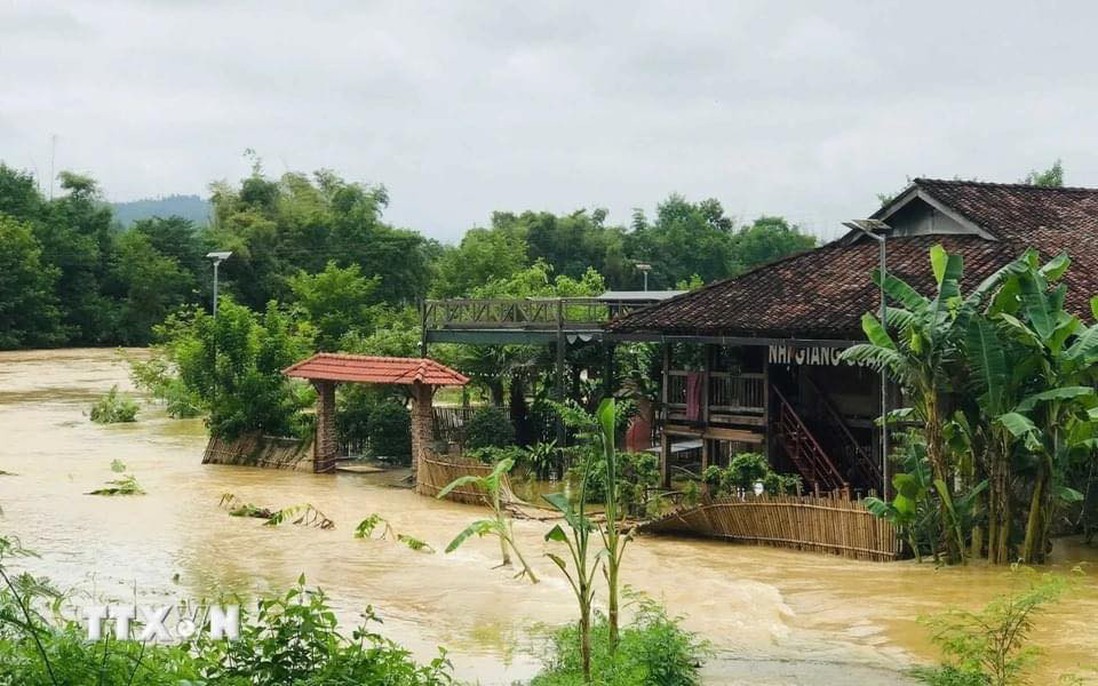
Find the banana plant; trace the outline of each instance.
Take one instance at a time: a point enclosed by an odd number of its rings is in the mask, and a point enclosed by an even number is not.
[[[608,609],[609,641],[612,654],[616,650],[619,640],[620,569],[626,546],[632,538],[621,530],[623,525],[620,503],[620,494],[618,459],[615,443],[617,422],[617,408],[613,397],[602,399],[596,413],[599,430],[597,436],[604,457],[606,493],[604,506],[605,524],[600,529],[606,560],[604,571],[608,586]]]
[[[449,543],[444,552],[450,553],[459,548],[463,543],[474,535],[481,537],[488,535],[496,536],[499,541],[502,559],[501,566],[512,566],[510,552],[514,553],[522,568],[516,573],[515,578],[527,577],[534,585],[540,581],[525,559],[515,542],[512,519],[503,510],[501,499],[501,492],[504,478],[514,466],[514,459],[507,458],[497,462],[491,473],[486,476],[465,475],[454,480],[438,493],[437,498],[441,499],[457,488],[471,484],[487,493],[486,500],[492,511],[492,517],[472,522]]]
[[[1030,563],[1043,561],[1047,550],[1053,512],[1057,499],[1075,495],[1055,481],[1075,456],[1081,454],[1093,459],[1096,424],[1093,410],[1098,406],[1094,385],[1098,360],[1098,327],[1085,325],[1080,319],[1065,310],[1066,284],[1052,285],[1060,280],[1070,263],[1066,255],[1058,257],[1041,266],[1036,252],[1028,251],[1017,261],[1023,268],[1001,287],[992,305],[992,315],[1015,344],[1025,351],[1030,379],[1025,397],[994,420],[1011,434],[1021,449],[1035,458],[1035,476],[1028,509],[1021,559]],[[1092,314],[1098,317],[1098,297],[1090,302]]]
[[[583,473],[578,502],[574,505],[564,493],[547,494],[542,497],[562,514],[567,531],[558,523],[544,536],[546,541],[561,543],[567,547],[570,563],[560,556],[550,552],[545,554],[565,575],[577,600],[580,613],[578,624],[580,641],[581,661],[584,683],[591,683],[591,620],[595,577],[602,561],[598,556],[592,558],[590,552],[591,535],[596,529],[594,524],[586,515],[586,487],[591,461],[588,460]]]
[[[929,462],[934,479],[948,485],[953,482],[953,466],[950,462],[945,427],[950,416],[949,397],[955,390],[963,337],[973,317],[977,316],[985,300],[1012,274],[1023,269],[1013,262],[987,278],[967,296],[961,296],[960,284],[964,268],[961,255],[950,254],[939,244],[930,250],[930,264],[937,285],[933,297],[926,297],[899,277],[874,271],[873,280],[897,306],[886,308],[889,330],[869,312],[863,316],[862,325],[869,342],[853,346],[844,352],[843,359],[852,363],[864,364],[879,372],[885,373],[902,386],[906,397],[910,399],[914,414],[923,425]],[[963,548],[958,548],[955,536],[946,535],[944,541],[949,562],[960,562],[963,557]],[[947,521],[950,515],[946,502],[939,502],[942,520]]]
[[[926,485],[920,481],[916,475],[901,473],[893,475],[892,482],[894,495],[891,503],[872,496],[863,499],[866,509],[875,516],[889,521],[906,540],[918,562],[922,561],[916,526],[920,504],[926,500],[928,491]]]

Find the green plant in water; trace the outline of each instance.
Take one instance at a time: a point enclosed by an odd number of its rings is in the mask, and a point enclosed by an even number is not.
[[[531,686],[576,686],[582,683],[594,683],[603,686],[694,686],[701,683],[699,672],[700,666],[708,651],[707,645],[693,634],[681,628],[678,619],[668,617],[662,607],[650,599],[637,598],[634,620],[622,629],[618,647],[610,649],[608,619],[600,614],[595,618],[592,651],[592,670],[590,682],[584,680],[577,628],[568,626],[554,633],[543,670],[531,681]]]
[[[229,516],[265,519],[264,526],[278,526],[288,522],[296,525],[309,526],[327,530],[335,528],[335,522],[310,504],[306,503],[291,506],[277,510],[257,506],[251,503],[244,502],[231,493],[224,493],[219,502],[219,507],[228,510]]]
[[[485,499],[492,512],[492,517],[475,521],[470,524],[451,541],[445,549],[446,553],[453,552],[472,536],[482,537],[486,535],[496,536],[499,540],[502,559],[501,566],[510,566],[512,562],[509,554],[513,551],[521,567],[515,578],[528,577],[532,583],[538,583],[538,579],[514,541],[513,522],[503,509],[501,501],[501,492],[504,478],[514,466],[513,459],[504,459],[497,463],[490,474],[486,476],[465,475],[456,479],[446,486],[438,493],[437,498],[442,499],[457,488],[470,485],[475,486],[486,494]]]
[[[557,448],[557,441],[555,440],[543,443],[537,443],[526,450],[523,459],[538,480],[548,480],[560,462],[560,452]]]
[[[110,468],[112,472],[117,473],[123,473],[126,469],[126,464],[118,459],[113,459]]]
[[[147,493],[141,487],[133,475],[125,475],[118,479],[108,481],[105,486],[86,493],[88,495],[117,496],[143,495]]]
[[[397,534],[397,540],[405,545],[410,549],[417,552],[423,552],[431,554],[435,553],[435,549],[422,539],[406,534]]]
[[[567,546],[571,560],[571,568],[561,556],[546,553],[568,578],[581,612],[577,629],[583,678],[588,683],[591,678],[592,603],[594,595],[594,577],[605,558],[603,571],[608,583],[608,644],[612,653],[616,648],[619,640],[619,571],[626,544],[630,538],[620,530],[622,512],[619,508],[619,477],[615,444],[617,417],[617,408],[612,397],[601,401],[594,416],[573,405],[558,404],[554,406],[563,421],[576,432],[586,445],[588,453],[582,463],[578,501],[575,505],[564,493],[544,495],[545,500],[562,513],[568,532],[558,523],[546,536],[546,540],[563,543]],[[605,486],[605,526],[596,526],[586,515],[587,490],[596,464],[602,467]],[[598,533],[604,549],[591,560],[591,533]]]
[[[895,495],[890,503],[873,496],[866,497],[863,502],[867,510],[875,516],[889,521],[907,542],[917,560],[921,563],[921,553],[917,529],[920,504],[926,502],[928,491],[926,485],[915,475],[902,473],[893,475],[892,482]]]
[[[90,421],[103,424],[134,422],[140,406],[131,398],[119,392],[117,384],[107,394],[95,402],[90,411]]]
[[[372,538],[375,531],[379,525],[384,527],[378,539],[385,540],[389,535],[394,533],[390,524],[387,520],[376,513],[373,513],[361,521],[356,527],[353,534],[354,538],[363,539]]]
[[[1008,686],[1027,683],[1026,673],[1039,657],[1041,650],[1031,643],[1031,636],[1038,616],[1061,598],[1072,582],[1065,576],[1048,573],[1039,575],[1030,568],[1014,566],[1012,572],[1024,588],[995,598],[982,609],[975,612],[957,610],[919,619],[932,630],[932,641],[942,650],[945,660],[941,666],[914,670],[914,674],[926,683],[942,686],[965,684],[984,686]]]
[[[278,526],[288,521],[294,525],[310,526],[326,530],[335,528],[335,522],[309,503],[303,503],[278,510],[272,513],[263,526]]]

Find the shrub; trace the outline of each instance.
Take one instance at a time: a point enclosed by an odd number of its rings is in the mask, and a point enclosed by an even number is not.
[[[711,495],[733,495],[742,491],[752,493],[756,483],[762,483],[765,492],[771,494],[795,493],[801,481],[799,476],[783,474],[773,471],[766,457],[762,454],[746,452],[734,456],[727,467],[723,469],[715,465],[709,467],[702,476],[703,480],[709,486]]]
[[[411,419],[409,410],[403,404],[389,398],[376,404],[369,415],[368,434],[372,453],[376,456],[394,458],[404,464],[411,463]]]
[[[603,686],[693,686],[700,683],[699,669],[707,651],[707,646],[693,634],[682,629],[677,619],[668,617],[662,607],[653,601],[641,598],[637,600],[637,612],[634,621],[622,630],[617,651],[611,654],[607,618],[599,614],[594,622],[592,648],[592,683]],[[532,680],[531,686],[580,686],[583,682],[577,625],[570,625],[555,632],[543,671]]]
[[[517,446],[508,446],[506,447],[486,447],[468,451],[466,454],[470,457],[486,464],[496,464],[508,458],[517,464],[523,458],[525,454],[523,450]]]
[[[485,406],[475,411],[468,420],[465,426],[465,449],[470,450],[493,447],[501,448],[515,444],[515,430],[506,411],[502,408],[494,406]]]
[[[1011,573],[1026,576],[1024,589],[996,597],[982,609],[974,612],[956,610],[919,619],[932,630],[932,640],[941,650],[945,659],[941,666],[915,669],[913,674],[926,683],[938,686],[961,686],[974,685],[1005,686],[1027,683],[1026,673],[1040,655],[1040,649],[1029,642],[1036,616],[1053,604],[1069,589],[1069,579],[1048,573],[1039,575],[1031,569],[1018,567]]]
[[[190,391],[186,386],[174,373],[170,362],[162,351],[156,351],[152,357],[146,361],[130,360],[131,377],[137,387],[148,393],[154,398],[164,403],[167,414],[174,418],[189,418],[201,415],[206,409],[202,399],[196,394]]]
[[[114,385],[109,392],[98,400],[91,408],[90,417],[93,422],[104,424],[134,422],[139,408],[138,404],[127,395],[119,393],[118,386]]]
[[[617,453],[618,481],[620,489],[619,500],[626,512],[634,517],[644,514],[644,506],[647,501],[649,489],[656,487],[660,484],[659,457],[651,453]],[[597,503],[606,501],[606,469],[604,457],[600,454],[593,454],[587,451],[582,451],[576,464],[569,470],[572,477],[578,479],[583,472],[583,460],[594,460],[589,473],[587,487],[587,501]]]

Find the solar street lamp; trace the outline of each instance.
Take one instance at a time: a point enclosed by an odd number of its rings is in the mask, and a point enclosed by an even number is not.
[[[880,318],[882,327],[887,331],[887,307],[885,290],[884,286],[886,274],[887,256],[886,246],[888,232],[892,230],[889,225],[879,219],[856,219],[842,223],[847,227],[860,232],[864,235],[878,242],[879,248],[880,296]],[[887,420],[888,407],[887,394],[887,372],[882,368],[881,375],[881,435],[880,439],[881,451],[882,497],[888,499],[889,482],[888,463],[889,442]]]
[[[214,317],[217,317],[218,297],[218,270],[220,263],[228,259],[233,253],[229,251],[208,252],[205,257],[213,261],[213,283],[212,312]]]

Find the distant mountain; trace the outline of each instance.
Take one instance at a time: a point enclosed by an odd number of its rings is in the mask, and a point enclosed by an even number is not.
[[[211,211],[210,203],[197,195],[172,195],[160,198],[151,198],[125,202],[111,203],[117,221],[126,227],[138,220],[157,217],[179,216],[192,221],[197,225],[208,225]]]

